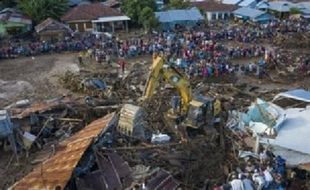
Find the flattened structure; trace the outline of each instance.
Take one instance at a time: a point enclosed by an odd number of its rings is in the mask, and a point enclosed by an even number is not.
[[[114,112],[104,117],[93,122],[77,133],[71,137],[60,144],[60,150],[56,152],[56,154],[38,166],[30,173],[11,187],[8,189],[17,190],[47,190],[64,189],[64,188],[71,177],[73,171],[76,166],[84,153],[89,146],[92,142],[94,138],[98,136],[102,131],[106,130],[108,126],[114,115]]]

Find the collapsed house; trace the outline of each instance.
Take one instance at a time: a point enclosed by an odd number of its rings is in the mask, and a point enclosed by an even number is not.
[[[303,169],[310,170],[309,166],[310,160],[310,143],[308,139],[310,135],[310,109],[309,105],[310,101],[310,92],[302,89],[298,89],[281,93],[275,96],[272,102],[266,102],[259,99],[249,107],[247,112],[244,113],[235,111],[230,114],[230,118],[227,124],[228,127],[237,134],[251,134],[257,142],[256,145],[262,145],[271,148],[274,154],[282,157],[287,160],[288,166],[295,167],[299,167]],[[275,104],[276,102],[280,102],[285,103],[285,109]],[[253,147],[256,151],[258,148]]]

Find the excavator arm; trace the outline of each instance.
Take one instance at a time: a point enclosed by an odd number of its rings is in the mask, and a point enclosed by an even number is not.
[[[164,67],[165,61],[163,57],[157,56],[153,61],[147,82],[145,88],[143,96],[143,99],[147,99],[153,96],[154,93],[158,85],[161,78],[162,78],[171,85],[176,88],[179,93],[181,97],[182,102],[181,103],[181,111],[185,114],[188,110],[189,104],[192,99],[192,95],[189,81],[186,78],[186,76],[184,76],[174,68],[172,67]]]

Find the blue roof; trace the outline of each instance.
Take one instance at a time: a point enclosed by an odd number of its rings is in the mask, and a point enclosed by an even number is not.
[[[289,12],[292,7],[296,7],[295,6],[293,3],[286,1],[276,1],[272,2],[269,2],[269,9],[280,12]]]
[[[256,8],[259,9],[268,9],[269,7],[269,3],[265,1],[260,1],[262,2],[257,3]]]
[[[244,0],[238,4],[239,6],[244,7],[250,6],[250,5],[255,3],[256,5],[256,0]]]
[[[276,95],[274,99],[276,99],[280,97],[285,97],[294,99],[307,102],[310,102],[310,91],[307,91],[303,89],[296,89],[294,90],[293,90],[281,93],[277,95]]]
[[[185,21],[196,21],[203,20],[204,18],[196,7],[191,9],[181,10],[171,10],[160,12],[155,12],[156,17],[160,20],[158,21],[162,23],[166,22]]]
[[[243,0],[223,0],[222,3],[225,4],[232,4],[236,5],[242,1]]]
[[[234,11],[233,13],[236,15],[242,16],[244,17],[248,17],[252,19],[262,15],[266,13],[264,12],[256,9],[245,7],[241,7],[243,8],[240,8]]]

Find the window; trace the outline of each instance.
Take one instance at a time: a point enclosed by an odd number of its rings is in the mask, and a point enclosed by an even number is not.
[[[222,15],[224,15],[222,13],[218,13],[218,19],[222,19]]]
[[[212,20],[215,20],[216,18],[216,13],[212,13]]]

